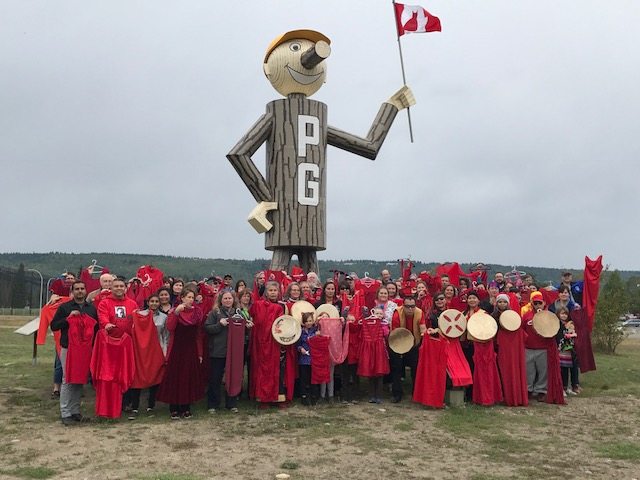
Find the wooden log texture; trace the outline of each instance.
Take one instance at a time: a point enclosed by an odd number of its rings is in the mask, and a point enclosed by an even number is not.
[[[263,176],[252,161],[251,157],[268,138],[272,130],[273,120],[272,116],[266,113],[259,119],[233,148],[226,156],[255,199],[259,202],[263,201],[267,202],[271,201],[272,194],[270,189],[267,185]]]
[[[329,126],[327,132],[327,143],[340,149],[348,151],[372,160],[374,161],[385,139],[398,112],[397,106],[387,103],[383,103],[365,139]]]
[[[267,115],[272,118],[272,127],[267,139],[266,180],[271,192],[271,201],[277,202],[278,209],[270,212],[268,216],[274,227],[265,234],[265,249],[270,250],[285,247],[293,248],[302,247],[313,250],[324,250],[326,246],[326,181],[327,109],[324,103],[308,99],[303,94],[291,94],[287,98],[273,101],[267,105]],[[307,131],[298,132],[300,115],[317,118],[317,125],[302,123]],[[317,166],[317,177],[314,172],[300,172],[300,164],[313,169]],[[301,135],[308,140],[303,145],[303,151],[298,151]],[[305,204],[300,203],[301,196],[314,199]],[[299,174],[306,176],[303,182],[299,181]],[[301,184],[304,191],[298,191]],[[318,141],[309,138],[314,136]]]

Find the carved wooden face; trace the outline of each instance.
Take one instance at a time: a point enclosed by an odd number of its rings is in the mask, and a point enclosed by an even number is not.
[[[311,69],[305,68],[301,62],[302,55],[313,46],[314,42],[304,39],[292,39],[281,44],[272,51],[263,67],[265,74],[273,86],[281,95],[286,96],[292,93],[299,93],[310,96],[317,92],[325,81],[326,75],[326,62],[322,61]]]

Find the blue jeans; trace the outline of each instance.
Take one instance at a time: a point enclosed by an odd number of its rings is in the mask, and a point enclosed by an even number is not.
[[[55,357],[54,366],[53,383],[57,384],[61,384],[62,383],[63,373],[62,362],[61,364],[60,358],[57,352],[56,353]]]

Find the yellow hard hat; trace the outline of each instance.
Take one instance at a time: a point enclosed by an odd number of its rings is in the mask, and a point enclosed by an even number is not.
[[[331,43],[330,39],[321,33],[313,30],[303,29],[297,30],[290,31],[278,36],[271,42],[266,51],[264,59],[265,64],[271,52],[281,44],[289,40],[296,39],[304,39],[309,40],[315,43],[322,40],[329,44]]]

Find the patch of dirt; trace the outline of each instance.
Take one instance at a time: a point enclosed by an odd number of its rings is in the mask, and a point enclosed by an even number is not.
[[[19,407],[8,405],[9,395],[0,392],[0,472],[7,472],[18,466],[48,467],[56,472],[55,479],[90,479],[173,478],[182,480],[192,478],[274,479],[277,473],[287,473],[294,479],[327,479],[346,478],[387,479],[395,476],[405,479],[496,478],[639,478],[640,464],[635,460],[620,460],[598,456],[594,450],[596,442],[626,442],[636,444],[640,441],[640,399],[633,397],[570,398],[569,405],[562,407],[536,403],[527,408],[512,409],[501,407],[486,409],[471,408],[470,423],[475,415],[484,417],[477,430],[454,422],[459,418],[456,412],[427,410],[408,401],[398,404],[303,407],[297,404],[286,410],[256,410],[253,403],[243,402],[239,414],[221,412],[211,416],[200,407],[191,420],[170,421],[165,405],[160,404],[155,417],[91,424],[65,428],[55,418],[55,402],[38,412],[31,406]],[[92,394],[87,387],[86,406],[92,406]],[[0,478],[14,478],[6,474]]]

